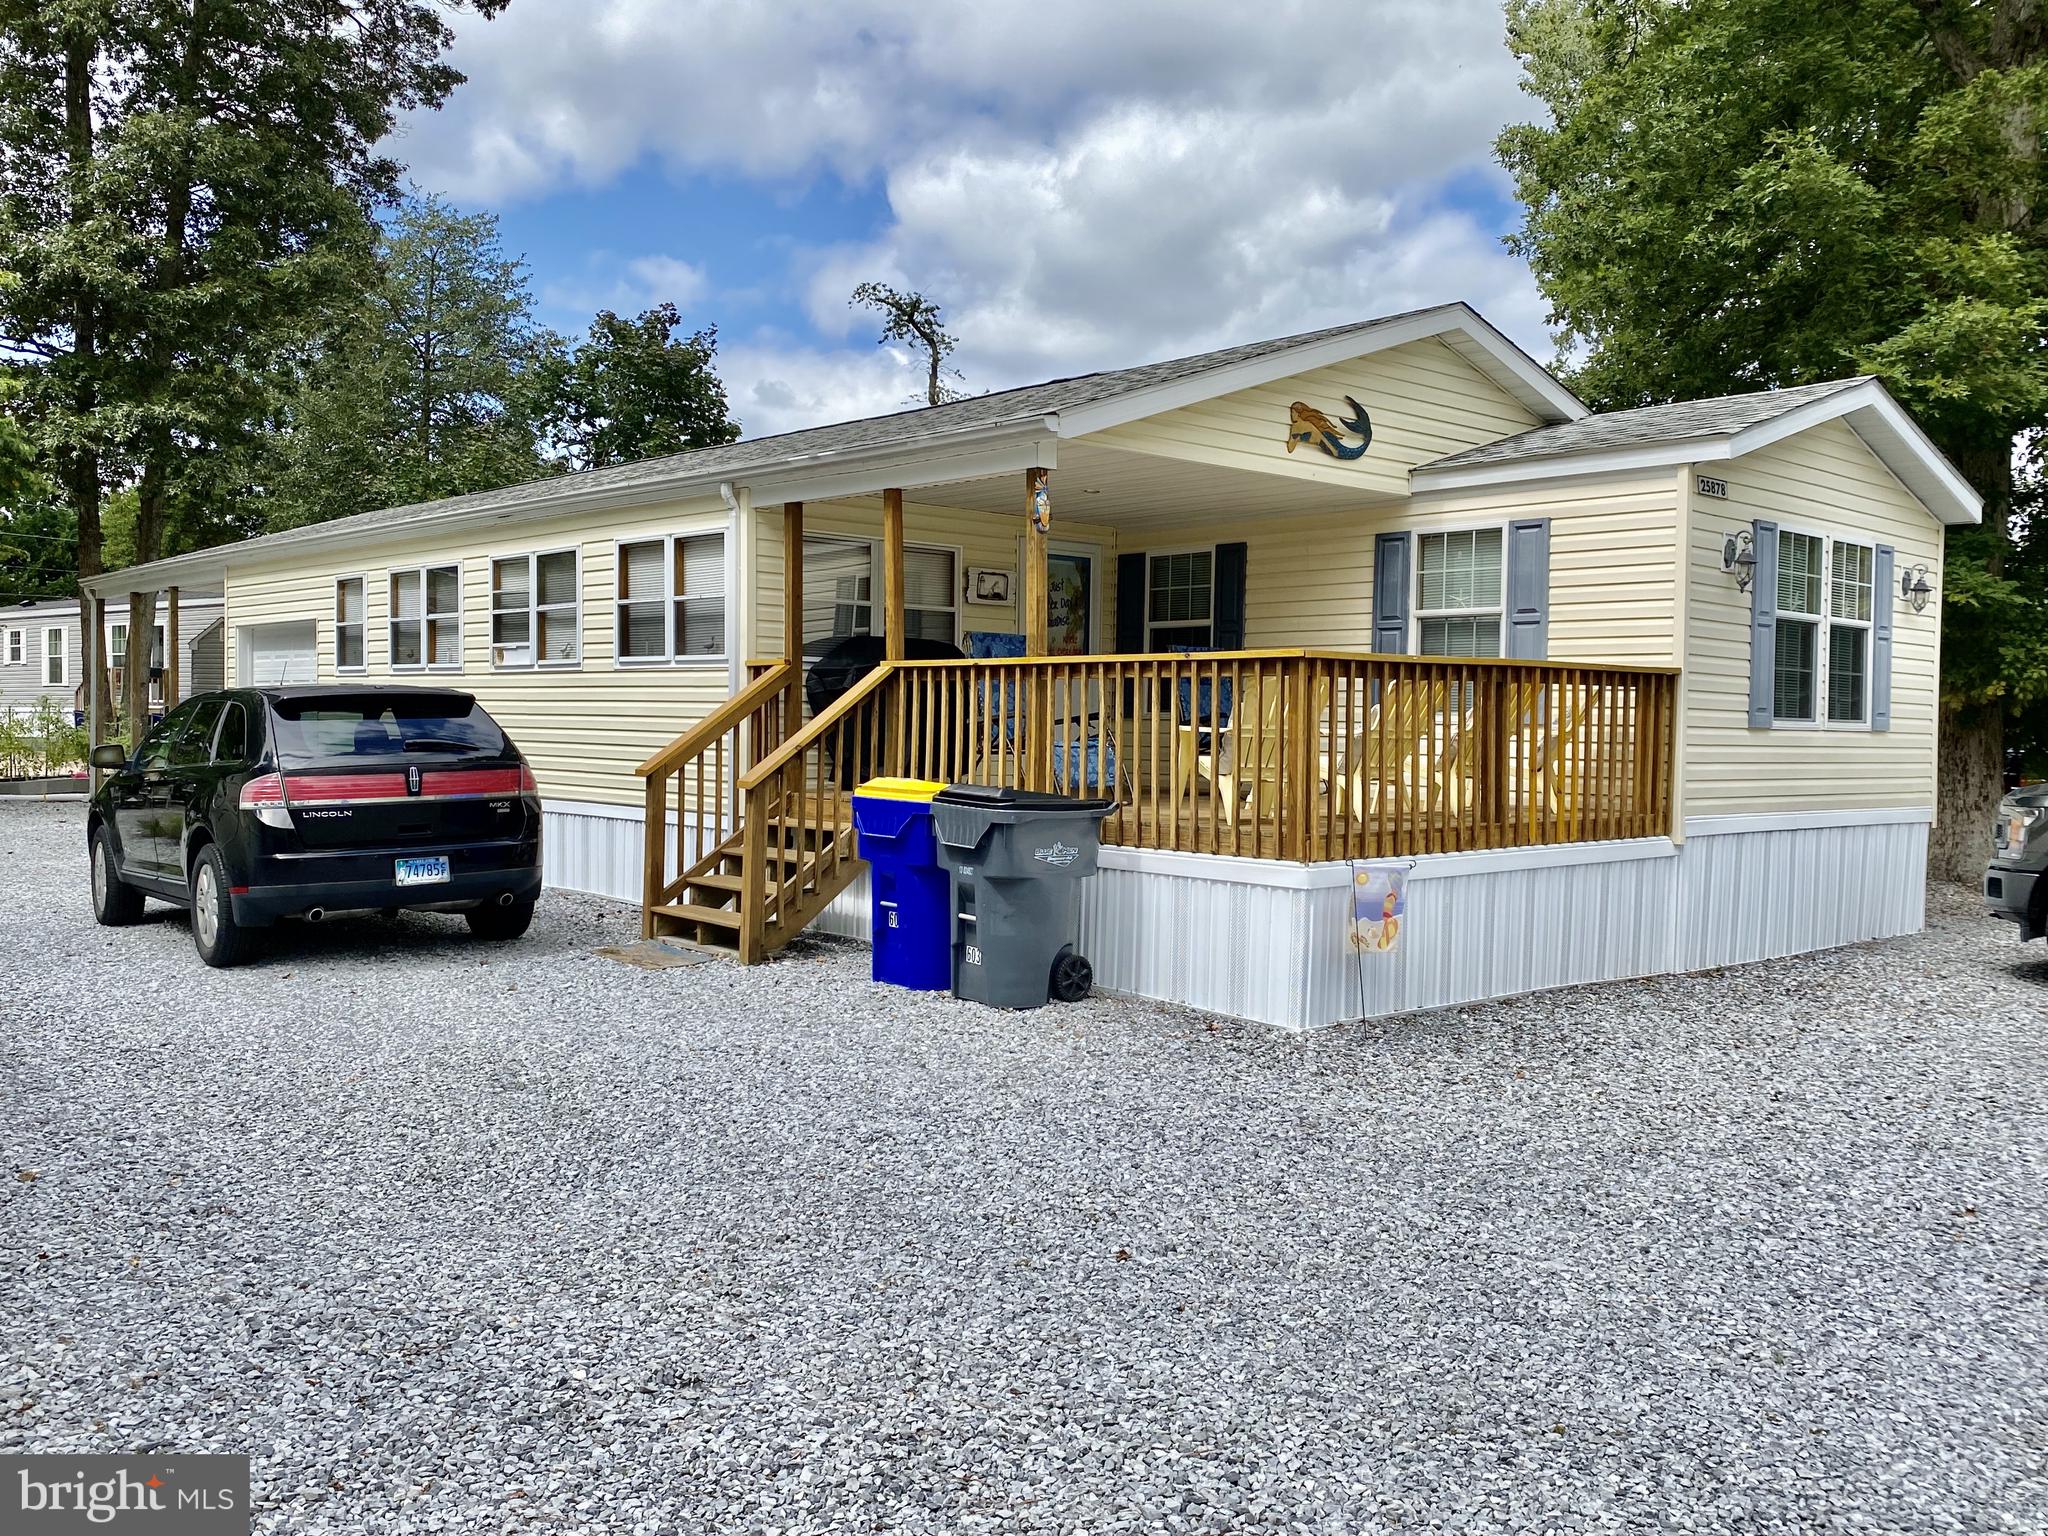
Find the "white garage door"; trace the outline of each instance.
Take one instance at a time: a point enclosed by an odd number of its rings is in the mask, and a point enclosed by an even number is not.
[[[277,686],[289,684],[310,684],[317,681],[316,628],[312,622],[245,626],[240,629],[239,684],[245,686]]]

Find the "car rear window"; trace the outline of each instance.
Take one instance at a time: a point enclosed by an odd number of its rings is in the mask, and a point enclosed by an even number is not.
[[[426,693],[411,695],[364,693],[273,700],[277,755],[289,761],[324,761],[411,756],[494,754],[503,751],[506,739],[494,720],[468,695]]]

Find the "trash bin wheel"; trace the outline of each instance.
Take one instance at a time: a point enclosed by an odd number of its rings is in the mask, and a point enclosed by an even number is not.
[[[1069,946],[1064,946],[1056,957],[1051,971],[1050,992],[1055,1001],[1074,1003],[1084,1000],[1092,990],[1094,975],[1091,961]]]

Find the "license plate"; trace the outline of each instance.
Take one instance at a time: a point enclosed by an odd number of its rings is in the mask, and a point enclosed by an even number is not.
[[[423,858],[402,858],[395,861],[396,884],[400,887],[448,882],[450,875],[449,860],[445,857],[427,857]]]

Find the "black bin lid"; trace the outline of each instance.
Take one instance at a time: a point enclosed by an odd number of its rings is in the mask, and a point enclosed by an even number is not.
[[[934,797],[936,802],[975,806],[987,810],[1028,810],[1071,812],[1097,811],[1110,808],[1115,804],[1112,800],[1099,798],[1086,799],[1057,793],[1028,791],[1005,785],[959,783],[948,786]]]

